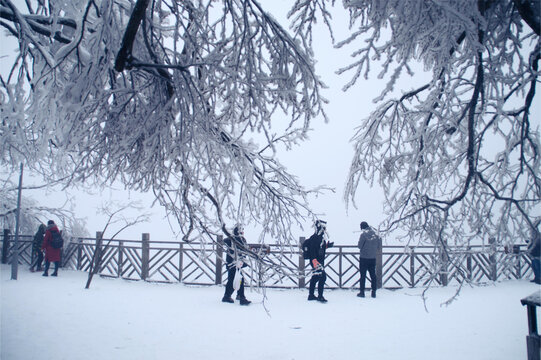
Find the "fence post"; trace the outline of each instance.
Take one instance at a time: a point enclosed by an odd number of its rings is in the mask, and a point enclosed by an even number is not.
[[[342,287],[343,281],[342,283],[343,270],[342,257],[343,259],[342,247],[339,247],[339,272],[338,270],[339,276],[339,288],[342,289]]]
[[[119,241],[118,248],[118,256],[117,271],[118,277],[122,278],[123,272],[123,242],[121,241]]]
[[[415,250],[414,248],[410,248],[410,283],[412,288],[415,287]]]
[[[516,263],[516,277],[517,279],[521,279],[522,278],[521,271],[521,259],[520,255],[516,255],[517,260]]]
[[[467,249],[467,273],[468,273],[467,277],[469,281],[472,281],[473,277],[472,260],[472,250],[471,246],[468,246]]]
[[[1,260],[2,264],[7,264],[8,256],[10,241],[10,230],[8,229],[4,229],[2,252],[2,258]]]
[[[141,272],[141,276],[142,280],[146,280],[148,278],[149,274],[149,233],[143,233],[142,236],[142,257]]]
[[[377,285],[377,289],[378,289],[382,288],[383,284],[383,257],[382,255],[383,251],[383,247],[381,243],[381,239],[377,240],[380,242],[377,252],[376,257],[376,271]]]
[[[442,245],[440,248],[440,258],[441,264],[440,277],[440,281],[443,286],[447,286],[449,281],[448,274],[448,266],[449,258],[447,253],[445,250],[447,247],[447,242],[446,240],[442,240]]]
[[[101,254],[102,248],[103,236],[103,232],[97,231],[96,234],[96,238],[95,257],[95,261],[94,265],[95,267],[93,270],[94,274],[99,274],[101,270],[102,252]]]
[[[218,285],[222,284],[222,270],[223,262],[222,264],[223,248],[223,237],[222,235],[218,235],[217,239],[216,250],[216,259],[215,280],[215,284]]]
[[[77,241],[77,269],[78,271],[82,270],[82,262],[83,244],[83,240],[82,238],[78,238]]]
[[[183,248],[183,244],[181,241],[179,244],[179,282],[182,282],[183,272],[183,252],[184,254]]]
[[[497,279],[497,271],[496,250],[497,252],[496,243],[496,239],[494,238],[489,238],[490,250],[489,257],[490,275],[491,279],[489,280],[496,281]]]
[[[521,279],[521,261],[520,246],[518,245],[513,245],[513,255],[515,258],[516,259],[515,264],[515,275],[517,279]]]
[[[300,249],[298,267],[299,275],[299,288],[301,288],[301,289],[305,287],[305,260],[303,256],[302,247],[303,242],[305,241],[305,237],[300,237],[300,243],[299,245]]]

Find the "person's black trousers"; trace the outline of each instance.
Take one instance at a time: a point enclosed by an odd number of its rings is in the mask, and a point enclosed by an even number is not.
[[[224,298],[230,298],[234,291],[233,284],[233,283],[236,271],[236,267],[235,266],[231,266],[228,270],[228,282],[227,280],[225,291]],[[241,283],[240,287],[238,291],[238,294],[241,299],[245,298],[244,289],[244,277],[242,277]]]
[[[35,259],[31,266],[31,269],[37,268],[37,271],[41,271],[44,257],[42,251],[39,251],[35,252]]]
[[[55,266],[53,274],[57,274],[60,265],[60,261],[56,261],[54,262]],[[45,265],[44,273],[47,274],[50,267],[50,262],[46,260]]]
[[[372,291],[377,291],[377,286],[376,269],[375,271],[376,263],[376,258],[368,259],[360,258],[359,266],[360,272],[360,293],[364,293],[365,288],[366,276],[366,272],[368,271],[370,275],[371,287]]]
[[[322,269],[321,269],[319,274],[313,274],[310,281],[309,288],[309,293],[310,295],[314,295],[315,288],[317,283],[318,291],[318,296],[323,296],[324,287],[327,276],[324,270]]]

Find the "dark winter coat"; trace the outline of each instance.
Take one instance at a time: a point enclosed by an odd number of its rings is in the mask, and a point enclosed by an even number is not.
[[[324,265],[326,254],[327,249],[333,246],[333,243],[323,240],[323,234],[314,233],[309,239],[309,252],[310,264],[315,258],[322,265]]]
[[[32,251],[35,253],[40,252],[42,247],[43,242],[45,233],[45,228],[43,225],[38,228],[38,230],[34,236],[32,244]]]
[[[54,262],[61,260],[61,249],[56,249],[51,246],[52,232],[60,232],[56,225],[52,225],[47,227],[43,241],[42,247],[45,251],[45,261]]]
[[[375,259],[377,255],[378,250],[380,250],[382,246],[381,239],[374,231],[373,229],[369,228],[364,230],[363,230],[358,242],[358,247],[360,250],[360,258],[367,259]]]
[[[529,242],[527,251],[531,257],[535,257],[537,258],[541,257],[541,236],[539,232],[540,231],[534,231],[532,237]]]
[[[242,236],[238,236],[234,235],[223,240],[226,247],[227,251],[226,260],[227,267],[229,268],[234,266],[236,261],[240,260],[244,261],[243,267],[248,266],[245,260],[248,250],[248,245],[246,239]]]

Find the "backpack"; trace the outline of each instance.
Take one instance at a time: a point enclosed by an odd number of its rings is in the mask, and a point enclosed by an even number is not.
[[[58,231],[53,231],[51,232],[52,238],[50,242],[52,248],[59,249],[63,247],[63,239],[61,233]]]
[[[310,259],[310,255],[311,243],[310,238],[303,240],[302,247],[303,257],[305,260],[309,260]]]

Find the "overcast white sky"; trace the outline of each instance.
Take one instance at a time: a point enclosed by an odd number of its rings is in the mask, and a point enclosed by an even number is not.
[[[385,84],[385,79],[379,80],[361,81],[346,93],[341,90],[342,86],[349,81],[349,74],[338,76],[335,71],[351,62],[350,54],[354,48],[334,49],[326,28],[320,23],[314,34],[314,50],[317,61],[316,70],[329,88],[322,93],[329,101],[326,111],[330,121],[325,123],[322,116],[312,122],[312,130],[309,135],[309,140],[290,151],[280,153],[279,158],[289,171],[298,176],[306,188],[326,185],[335,189],[334,193],[330,192],[311,200],[312,209],[328,222],[328,229],[332,240],[340,244],[356,244],[360,221],[366,221],[375,227],[382,221],[383,196],[379,188],[370,188],[367,184],[361,185],[356,201],[359,207],[357,210],[350,206],[348,214],[343,198],[343,191],[353,151],[350,139],[354,133],[356,125],[377,106],[371,101],[381,92]],[[80,191],[70,191],[76,198],[75,210],[78,217],[87,218],[87,227],[91,234],[102,229],[106,220],[98,211],[102,204],[111,201],[127,202],[139,200],[153,215],[150,222],[139,224],[123,232],[121,237],[127,239],[139,239],[142,232],[148,232],[153,240],[174,240],[174,235],[165,219],[163,210],[157,206],[150,208],[153,198],[152,194],[142,194],[132,191],[125,191],[120,185],[115,189],[95,189],[91,195]],[[292,1],[285,0],[265,0],[260,2],[288,29],[289,23],[285,17]],[[339,2],[333,9],[335,38],[338,42],[347,36],[348,15]],[[62,204],[65,199],[64,191],[31,190],[23,194],[50,204]],[[0,50],[0,68],[4,74],[11,60],[5,56],[18,49],[16,41],[2,32],[1,37],[2,46]],[[256,241],[259,235],[254,229],[246,227],[246,235],[249,241]],[[304,232],[299,230],[298,236],[308,235],[312,232],[311,219],[307,219]],[[409,78],[402,84],[408,84],[404,90],[408,90],[413,86]],[[377,77],[375,71],[371,78]]]

